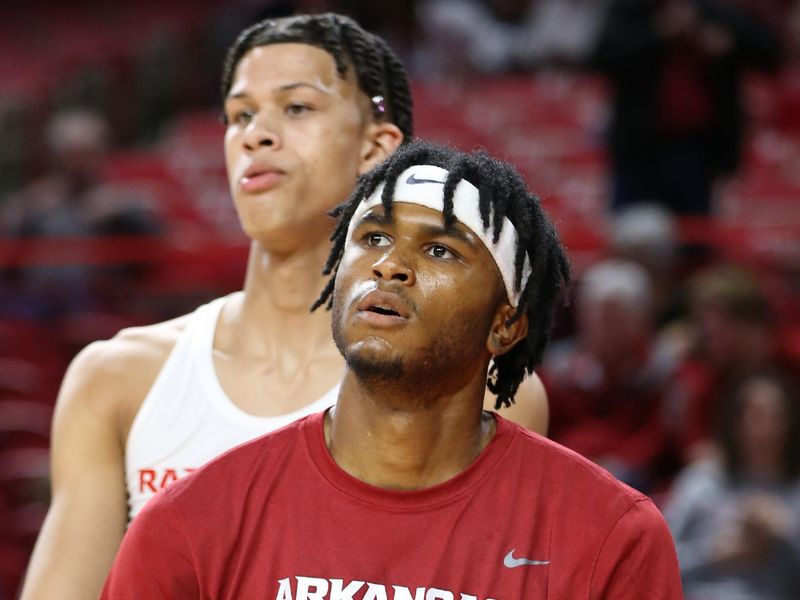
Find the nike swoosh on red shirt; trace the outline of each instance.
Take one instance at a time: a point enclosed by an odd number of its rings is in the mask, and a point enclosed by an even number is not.
[[[512,555],[516,549],[512,549],[504,558],[503,563],[506,568],[514,568],[522,566],[541,566],[550,564],[549,560],[545,561],[539,560],[533,560],[525,558],[516,558]]]

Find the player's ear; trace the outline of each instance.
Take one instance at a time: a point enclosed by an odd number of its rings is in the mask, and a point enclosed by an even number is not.
[[[402,144],[404,136],[400,129],[393,123],[389,122],[371,122],[366,128],[361,154],[361,163],[359,167],[359,175],[366,173],[382,161],[387,158]]]
[[[492,355],[499,356],[504,354],[511,350],[519,341],[526,337],[528,330],[528,321],[527,314],[523,313],[519,318],[512,322],[510,322],[516,311],[516,309],[506,302],[503,302],[496,313],[487,341],[487,348]]]

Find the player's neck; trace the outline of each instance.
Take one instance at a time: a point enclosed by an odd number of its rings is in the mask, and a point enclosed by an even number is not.
[[[256,241],[251,246],[244,288],[247,309],[257,311],[269,311],[286,316],[296,313],[307,315],[312,304],[319,297],[328,279],[321,273],[330,249],[330,242],[326,239],[322,239],[317,244],[300,249],[290,254],[280,254],[268,252]]]
[[[255,242],[251,248],[243,294],[226,305],[221,318],[222,327],[218,328],[218,339],[223,335],[232,340],[239,351],[252,355],[273,355],[278,348],[285,355],[299,357],[316,355],[320,348],[336,353],[331,337],[329,313],[322,308],[312,314],[309,309],[327,283],[321,272],[329,244],[327,239],[323,245],[287,256],[278,256],[268,253]]]
[[[485,375],[451,395],[424,402],[407,402],[405,407],[401,399],[371,394],[348,372],[345,376],[336,409],[326,417],[326,440],[332,456],[340,467],[354,477],[376,486],[393,489],[422,489],[442,483],[466,469],[476,458],[494,436],[495,420],[481,410]]]

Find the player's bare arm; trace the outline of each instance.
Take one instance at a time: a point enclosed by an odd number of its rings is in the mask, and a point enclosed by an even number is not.
[[[160,324],[123,330],[110,340],[94,342],[79,353],[70,365],[60,391],[53,420],[51,456],[52,498],[50,508],[32,556],[22,593],[23,600],[60,598],[83,599],[97,598],[127,525],[124,455],[125,442],[134,417],[184,324],[184,319],[180,318]]]

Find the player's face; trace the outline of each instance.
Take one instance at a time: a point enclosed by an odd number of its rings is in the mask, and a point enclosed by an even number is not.
[[[367,159],[377,124],[372,121],[368,98],[358,87],[351,67],[344,79],[337,72],[333,58],[324,50],[305,44],[288,43],[255,47],[247,52],[237,66],[224,108],[228,123],[225,138],[225,152],[230,188],[242,226],[250,237],[276,250],[290,251],[302,244],[311,245],[327,238],[333,220],[325,213],[349,196],[359,174],[372,166]]]
[[[394,206],[392,221],[387,220],[382,206],[368,210],[355,226],[339,267],[334,294],[333,317],[334,338],[350,367],[357,373],[393,378],[408,375],[441,378],[457,372],[464,376],[487,355],[487,339],[505,295],[499,272],[490,254],[479,238],[459,223],[449,230],[444,229],[442,213],[419,205],[397,202]]]

